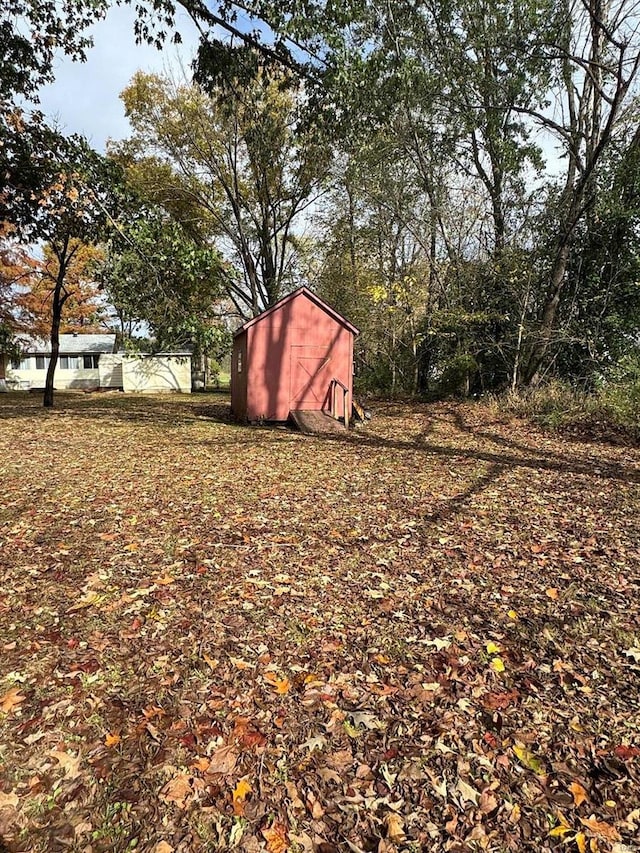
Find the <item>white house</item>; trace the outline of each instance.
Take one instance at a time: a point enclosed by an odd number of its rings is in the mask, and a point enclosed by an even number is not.
[[[60,334],[60,351],[54,379],[56,389],[81,388],[97,388],[101,386],[101,379],[99,367],[101,356],[115,352],[116,334],[76,334]],[[50,342],[38,339],[28,339],[23,342],[21,359],[10,361],[6,368],[6,383],[9,388],[28,390],[32,388],[44,388],[51,351]]]
[[[172,391],[191,393],[191,353],[172,353],[142,354],[115,352],[116,334],[75,334],[60,334],[60,352],[54,378],[55,389],[119,389],[124,391],[151,392],[158,393]],[[50,343],[40,340],[24,341],[22,358],[18,361],[11,361],[6,368],[6,386],[11,389],[25,390],[44,388],[51,350]]]

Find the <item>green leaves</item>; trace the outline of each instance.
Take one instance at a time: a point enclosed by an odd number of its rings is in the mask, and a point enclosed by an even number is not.
[[[226,272],[219,255],[213,248],[199,245],[186,234],[180,224],[160,215],[158,211],[148,210],[147,217],[134,222],[112,240],[104,271],[105,287],[110,299],[121,314],[135,323],[143,322],[148,325],[157,349],[182,349],[188,347],[215,357],[221,357],[230,345],[229,333],[220,322],[218,306],[223,294]]]

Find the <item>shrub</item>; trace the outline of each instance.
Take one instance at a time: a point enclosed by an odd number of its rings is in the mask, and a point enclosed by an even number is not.
[[[640,442],[640,357],[627,357],[608,376],[600,378],[594,391],[588,393],[559,380],[555,380],[536,388],[509,392],[496,400],[501,410],[536,423],[547,429],[564,430],[598,439]]]
[[[525,418],[548,428],[555,429],[572,422],[586,415],[588,408],[588,395],[574,388],[569,383],[558,380],[554,380],[544,385],[534,388],[511,391],[499,399],[499,405],[501,409],[517,416]]]
[[[609,420],[619,426],[628,430],[636,439],[640,439],[640,355],[636,354],[626,357],[614,368],[606,379],[600,383],[597,394],[600,407]]]

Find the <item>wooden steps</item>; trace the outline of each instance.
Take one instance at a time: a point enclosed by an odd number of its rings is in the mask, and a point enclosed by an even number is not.
[[[346,431],[343,423],[333,418],[329,415],[319,410],[291,410],[290,417],[302,433],[310,435],[323,435],[340,434],[344,435]]]

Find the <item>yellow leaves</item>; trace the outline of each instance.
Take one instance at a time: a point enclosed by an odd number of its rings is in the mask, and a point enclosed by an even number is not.
[[[546,591],[546,595],[552,600],[557,600],[559,596],[559,593],[557,588],[547,588]]]
[[[585,833],[579,832],[575,834],[574,840],[578,848],[579,853],[586,853],[587,847]]]
[[[121,736],[118,734],[107,733],[105,737],[105,746],[109,748],[116,746],[121,742]]]
[[[502,650],[501,646],[492,641],[488,641],[485,645],[487,653],[494,656],[490,662],[490,667],[497,673],[501,673],[505,671],[505,665],[502,659],[499,655]]]
[[[620,841],[621,836],[615,827],[592,816],[588,819],[580,818],[580,823],[589,830],[592,836],[589,840],[588,849],[594,853],[598,850],[598,837],[612,843]],[[559,811],[558,816],[559,823],[549,831],[549,837],[564,838],[573,832],[572,837],[566,837],[564,844],[574,841],[580,853],[587,853],[587,835],[582,831],[576,831],[563,814]],[[574,783],[580,790],[585,791],[578,783]]]
[[[565,816],[562,812],[558,812],[557,816],[559,821],[559,823],[549,831],[548,836],[554,838],[563,838],[571,833],[575,833],[575,831]],[[565,840],[563,844],[567,844],[575,838],[574,836]]]
[[[513,746],[513,751],[522,765],[539,775],[545,775],[545,769],[542,761],[538,758],[527,748],[523,745],[517,744]]]
[[[289,844],[286,825],[279,821],[275,821],[269,828],[265,828],[261,830],[263,836],[266,842],[268,853],[286,853]]]
[[[19,705],[24,701],[26,697],[20,693],[20,688],[16,687],[11,687],[4,695],[0,697],[0,710],[5,713],[9,714]]]
[[[508,611],[507,616],[512,620],[516,620],[519,618],[518,615],[517,611],[516,611],[512,609]]]
[[[70,607],[67,612],[68,613],[76,612],[95,605],[98,605],[103,602],[105,597],[95,590],[90,590],[86,595]]]
[[[246,798],[253,790],[249,782],[245,779],[241,779],[240,781],[233,791],[233,806],[234,814],[240,816],[244,815],[244,804]]]
[[[549,837],[562,837],[568,833],[572,831],[571,827],[564,824],[560,824],[549,831]]]

